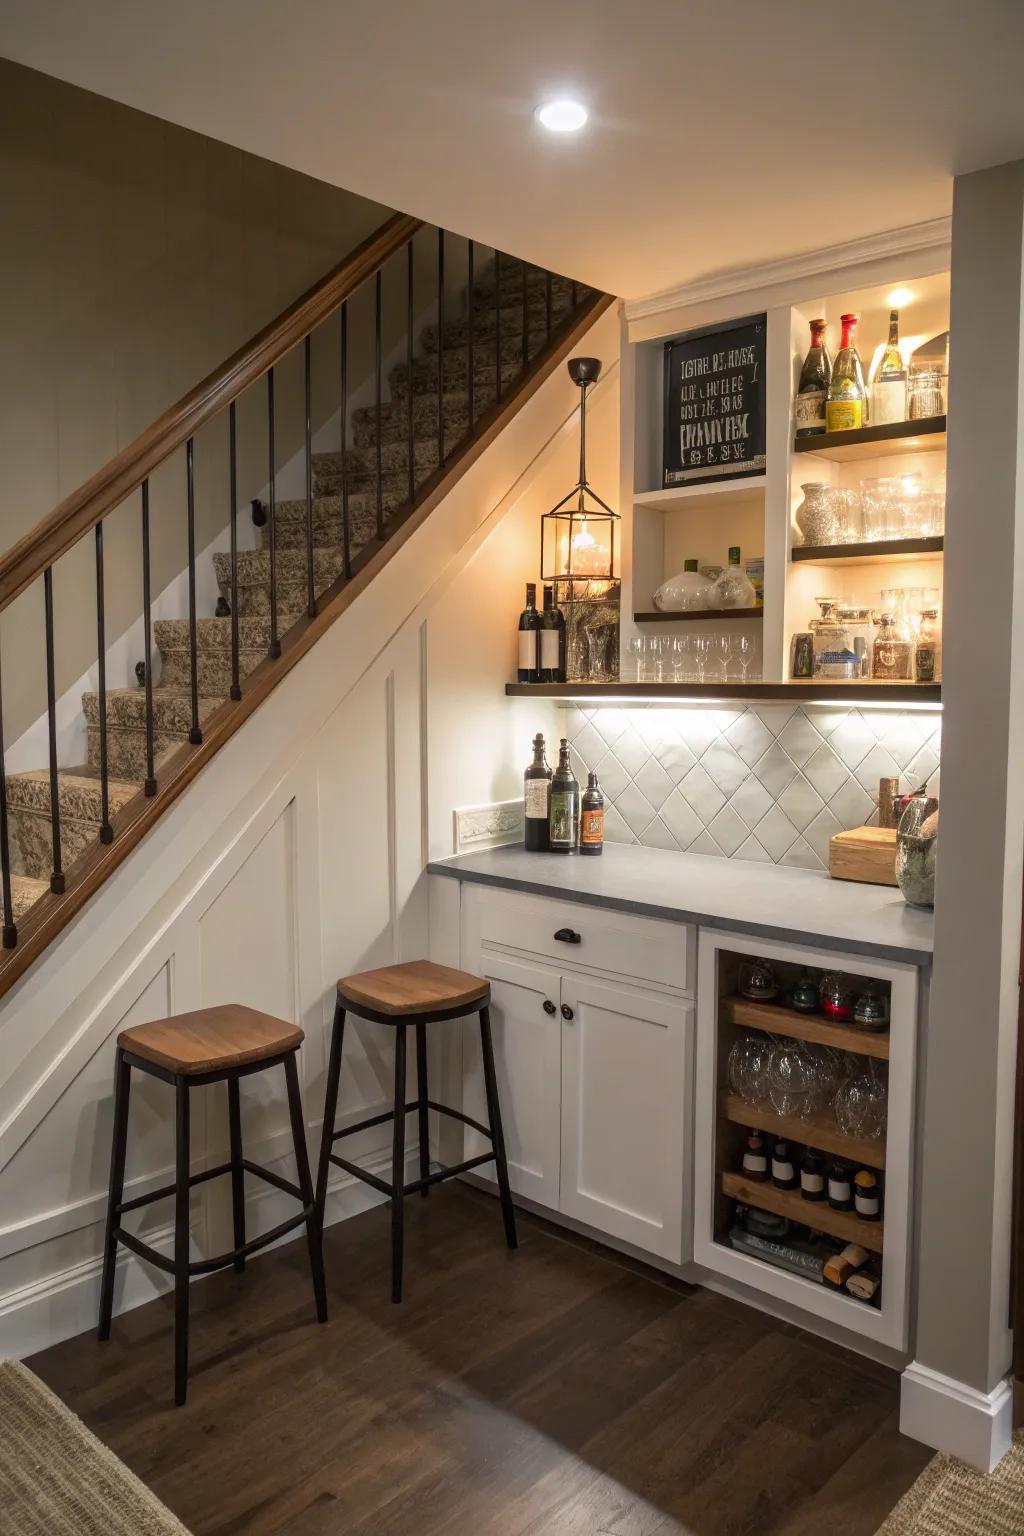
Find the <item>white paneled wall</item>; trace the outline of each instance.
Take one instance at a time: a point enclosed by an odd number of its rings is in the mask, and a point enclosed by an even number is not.
[[[904,788],[918,788],[926,779],[937,794],[941,715],[932,711],[867,710],[775,704],[722,705],[627,708],[568,708],[565,727],[581,783],[590,769],[597,772],[606,797],[606,837],[612,841],[816,869],[827,867],[829,839],[841,830],[876,822],[879,778],[899,776]]]

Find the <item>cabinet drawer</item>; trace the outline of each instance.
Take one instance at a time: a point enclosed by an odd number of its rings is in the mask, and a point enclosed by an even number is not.
[[[693,926],[513,892],[485,888],[480,890],[479,913],[479,937],[482,944],[519,950],[566,965],[578,966],[686,991],[693,990],[695,937]]]

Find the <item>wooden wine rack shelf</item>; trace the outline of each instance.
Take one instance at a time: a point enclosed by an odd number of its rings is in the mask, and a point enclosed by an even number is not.
[[[735,1124],[763,1131],[773,1136],[823,1151],[855,1164],[881,1169],[885,1166],[885,1141],[846,1135],[838,1129],[831,1115],[818,1114],[805,1118],[780,1115],[772,1110],[751,1105],[736,1095],[724,1094],[720,1097],[719,1110],[723,1118]]]
[[[771,1004],[752,1002],[738,996],[729,996],[720,1000],[720,1017],[722,1022],[823,1045],[882,1060],[889,1059],[889,1030],[872,1033],[829,1021],[820,1016],[801,1014],[794,1010]]]
[[[781,1190],[772,1184],[748,1181],[742,1175],[726,1172],[721,1175],[722,1194],[752,1207],[779,1215],[832,1236],[845,1243],[853,1242],[868,1250],[881,1254],[883,1250],[883,1222],[867,1222],[854,1213],[834,1211],[826,1202],[808,1202],[796,1191]]]

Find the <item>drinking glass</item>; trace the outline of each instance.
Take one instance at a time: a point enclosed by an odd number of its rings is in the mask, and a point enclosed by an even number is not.
[[[730,664],[732,657],[734,638],[731,634],[723,634],[717,638],[717,657],[721,665],[722,680],[728,681],[730,673]]]
[[[872,1060],[866,1068],[862,1065],[860,1070],[847,1077],[837,1092],[835,1100],[835,1117],[840,1130],[846,1135],[881,1140],[885,1134],[887,1111],[887,1082]]]
[[[742,682],[747,682],[751,666],[755,659],[755,646],[752,638],[747,635],[742,635],[735,638],[732,645],[732,653],[736,658],[742,671]]]
[[[630,665],[635,677],[638,682],[643,680],[646,640],[645,635],[634,635],[628,640],[627,649],[630,660]]]
[[[704,635],[694,637],[694,655],[699,683],[704,684],[711,655],[711,637]]]
[[[648,640],[649,661],[647,670],[648,680],[660,683],[671,680],[671,638],[664,636],[650,636]]]
[[[815,1083],[815,1063],[807,1048],[799,1040],[784,1038],[777,1041],[771,1053],[768,1077],[768,1090],[770,1103],[778,1115],[805,1119],[812,1112]]]

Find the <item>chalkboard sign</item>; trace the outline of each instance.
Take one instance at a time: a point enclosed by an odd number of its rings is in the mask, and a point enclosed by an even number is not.
[[[690,333],[665,344],[663,484],[665,488],[758,475],[765,472],[765,365],[766,315],[761,315]]]

